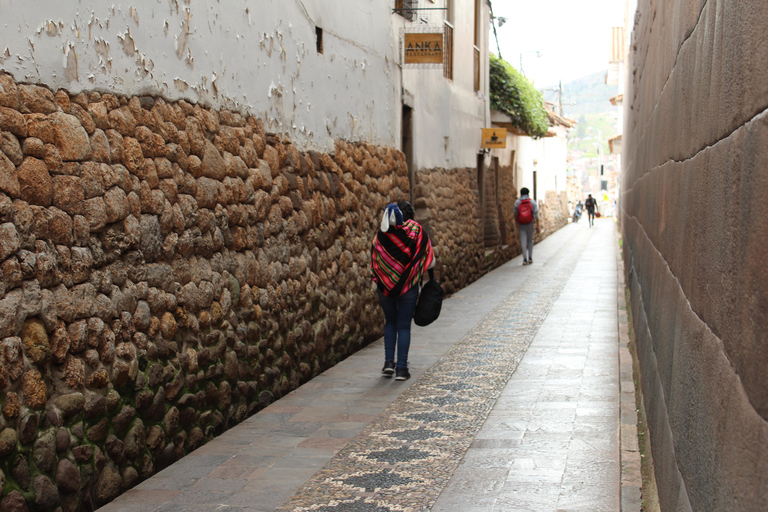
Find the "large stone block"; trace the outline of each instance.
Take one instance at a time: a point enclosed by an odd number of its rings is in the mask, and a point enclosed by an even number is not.
[[[55,144],[59,150],[62,160],[67,161],[79,161],[84,160],[91,155],[91,151],[90,140],[86,131],[75,116],[59,112],[51,114],[51,119],[53,130]]]
[[[71,215],[79,215],[83,214],[85,207],[84,203],[85,199],[82,179],[78,176],[60,175],[56,175],[52,177],[53,183],[53,205]]]
[[[0,131],[0,152],[4,153],[11,162],[15,165],[20,165],[23,160],[23,153],[21,145],[16,136],[9,132]]]
[[[87,219],[91,232],[97,232],[104,228],[108,221],[108,219],[105,202],[103,197],[97,197],[84,201],[84,206],[83,215]]]
[[[18,86],[20,101],[20,109],[22,113],[31,113],[50,114],[56,112],[58,108],[55,102],[54,95],[49,89],[39,86],[27,84],[22,84]]]
[[[127,196],[121,188],[117,187],[111,187],[104,195],[104,200],[107,219],[107,223],[114,223],[125,219],[129,214],[129,204]]]
[[[129,171],[141,179],[145,179],[145,157],[138,141],[131,137],[126,137],[123,139],[122,152],[122,162]]]
[[[100,129],[96,129],[90,136],[91,156],[94,161],[105,163],[111,163],[111,154],[109,141],[104,131]]]
[[[109,127],[117,131],[125,137],[133,137],[137,126],[136,120],[129,108],[126,105],[118,109],[112,110],[108,113]]]
[[[17,251],[20,247],[20,238],[14,224],[9,222],[9,223],[0,224],[0,261],[4,260]]]
[[[33,362],[40,365],[50,358],[51,354],[50,343],[46,329],[42,322],[36,319],[29,319],[23,325],[20,334],[24,348],[25,355]]]
[[[18,88],[15,82],[11,76],[4,73],[0,73],[0,106],[16,110],[19,110],[20,106],[20,100]]]
[[[21,306],[23,301],[23,294],[22,290],[17,289],[6,293],[4,297],[0,300],[0,339],[17,335],[24,320]]]
[[[10,132],[19,137],[25,137],[28,135],[28,131],[25,117],[17,111],[6,107],[0,107],[0,130]]]
[[[40,206],[51,206],[54,191],[53,186],[53,181],[44,162],[35,158],[27,157],[17,170],[17,175],[20,186],[20,197],[29,203]]]
[[[204,154],[202,160],[202,169],[203,176],[216,180],[222,180],[226,174],[226,167],[224,159],[217,148],[209,141],[205,140],[205,145]]]
[[[22,390],[24,397],[24,404],[31,409],[40,409],[45,406],[47,399],[47,387],[40,373],[36,370],[29,370],[23,374],[22,383]]]
[[[21,189],[17,174],[15,165],[2,153],[0,153],[0,191],[6,194],[12,198],[19,198]]]

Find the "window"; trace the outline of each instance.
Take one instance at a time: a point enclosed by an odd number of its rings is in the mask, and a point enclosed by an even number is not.
[[[444,35],[443,58],[444,56],[443,66],[444,76],[449,79],[453,79],[453,38],[453,26],[448,21],[444,21]]]
[[[480,91],[481,87],[481,72],[480,51],[478,47],[474,46],[474,92]]]
[[[323,32],[322,28],[318,27],[316,27],[316,45],[318,55],[323,53]]]
[[[416,8],[418,0],[395,0],[395,12],[398,14],[411,21],[414,21],[416,18]]]

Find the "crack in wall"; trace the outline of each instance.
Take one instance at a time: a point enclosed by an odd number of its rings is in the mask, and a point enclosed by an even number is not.
[[[647,396],[660,396],[664,407],[658,409],[663,417],[658,420],[672,439],[668,449],[671,454],[671,459],[673,463],[673,470],[685,488],[683,492],[687,498],[687,486],[677,460],[675,441],[675,434],[671,427],[668,411],[668,401],[658,370],[649,378],[646,374],[642,380],[650,386],[652,381],[654,390],[643,390],[643,394]],[[638,307],[642,313],[642,320],[645,327],[642,331],[648,339],[648,346],[642,347],[648,351],[648,356],[651,360],[651,365],[658,369],[659,365],[657,356],[653,346],[653,335],[650,329],[649,319],[642,295],[642,285],[636,277],[627,283],[630,290],[630,296],[632,300],[638,299]],[[665,445],[659,438],[661,433],[657,431],[651,433],[652,451],[661,452],[660,448]],[[637,276],[637,271],[634,263],[634,255],[629,247],[631,256],[627,274]],[[637,286],[638,292],[636,297],[631,294],[632,287]],[[639,334],[637,322],[633,322],[633,329]],[[653,419],[654,409],[648,419]],[[653,443],[654,439],[656,441],[654,450]]]
[[[739,373],[729,356],[723,341],[693,308],[678,277],[674,273],[665,257],[659,250],[650,237],[642,224],[637,217],[627,214],[626,211],[622,211],[624,220],[632,220],[638,229],[655,253],[661,260],[664,264],[665,268],[668,273],[674,280],[681,296],[684,300],[688,310],[703,327],[708,335],[717,341],[718,347],[723,356],[728,363],[731,370],[739,386],[739,389],[753,410],[756,415],[762,418],[757,412],[750,400]],[[646,318],[651,318],[648,312],[643,305],[643,310]],[[630,268],[637,269],[633,264]],[[638,270],[635,270],[636,275]]]
[[[749,128],[749,125],[759,122],[764,118],[768,119],[768,105],[763,109],[747,121],[730,132],[714,143],[708,144],[704,146],[691,156],[681,160],[669,159],[663,163],[656,166],[648,170],[632,182],[631,186],[624,187],[621,195],[627,195],[631,193],[636,185],[643,181],[651,174],[670,164],[683,164],[694,160],[707,150],[713,149],[717,146],[726,142],[740,130]]]
[[[694,27],[686,37],[682,41],[675,55],[675,59],[666,78],[664,85],[661,89],[657,100],[643,128],[643,133],[647,132],[648,126],[656,111],[659,106],[660,100],[668,86],[677,66],[678,60],[686,45],[698,28],[702,20],[703,15],[708,5],[710,0],[706,0],[701,9],[696,23]],[[643,65],[647,62],[647,55],[649,47],[645,47],[646,53],[642,60]],[[654,18],[651,24],[649,32],[651,32],[656,19],[655,12],[654,10]],[[637,88],[633,86],[633,93],[636,93]],[[633,97],[633,104],[635,102]]]

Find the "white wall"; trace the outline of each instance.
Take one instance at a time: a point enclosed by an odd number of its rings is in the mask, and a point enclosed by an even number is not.
[[[554,128],[556,136],[534,139],[530,137],[514,135],[510,132],[507,133],[507,148],[502,150],[496,149],[491,152],[492,156],[498,157],[500,166],[508,166],[512,164],[511,151],[515,152],[514,162],[515,168],[515,187],[517,191],[526,186],[533,196],[534,186],[533,172],[537,170],[537,200],[544,201],[546,191],[554,191],[558,193],[566,191],[567,181],[567,151],[566,128],[558,126]]]
[[[134,0],[127,2],[104,2],[93,0],[44,2],[4,0],[0,1],[0,68],[14,75],[17,81],[43,84],[55,89],[63,88],[76,93],[85,90],[107,91],[123,95],[156,94],[172,100],[181,99],[252,114],[262,118],[268,131],[289,134],[296,145],[303,148],[332,149],[335,137],[399,147],[399,76],[394,59],[397,49],[392,40],[391,0],[245,0],[225,3],[219,0]],[[315,25],[324,29],[324,54],[316,53]]]
[[[444,78],[443,69],[398,68],[403,89],[413,97],[414,165],[415,169],[475,167],[481,142],[481,127],[490,126],[490,108],[487,79],[488,59],[488,42],[490,26],[490,13],[486,0],[481,0],[480,35],[481,89],[479,93],[474,91],[474,47],[475,0],[452,0],[454,10],[453,79]],[[441,11],[421,11],[418,16],[428,20],[428,25],[437,27],[442,30],[445,13]],[[399,50],[401,27],[425,24],[409,22],[400,16],[394,15],[394,43]],[[433,3],[425,0],[420,0],[419,7],[445,7],[449,0],[437,0]]]

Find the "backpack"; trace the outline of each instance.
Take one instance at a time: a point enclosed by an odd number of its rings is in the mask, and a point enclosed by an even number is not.
[[[518,208],[517,221],[521,224],[530,224],[533,220],[533,210],[532,203],[530,199],[524,199],[520,201]]]

